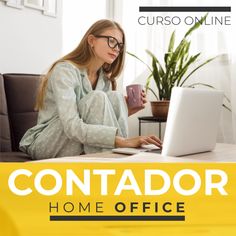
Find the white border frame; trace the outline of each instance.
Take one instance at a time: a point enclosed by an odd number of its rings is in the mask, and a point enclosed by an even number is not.
[[[43,14],[47,16],[56,17],[57,17],[57,0],[48,0],[44,0],[44,9]],[[51,2],[53,1],[54,9],[50,9],[50,2]]]
[[[13,7],[13,8],[22,9],[23,8],[22,1],[20,0],[5,0],[2,2],[6,2],[6,6]]]
[[[30,3],[29,0],[24,0],[24,6],[30,8],[42,10],[44,10],[44,0],[41,0],[41,4],[37,3],[37,0],[36,0],[35,4]]]

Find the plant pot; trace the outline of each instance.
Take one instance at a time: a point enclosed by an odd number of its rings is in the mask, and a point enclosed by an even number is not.
[[[169,100],[164,100],[162,101],[153,101],[149,103],[151,103],[151,107],[153,116],[161,119],[167,119],[168,112],[169,106]]]

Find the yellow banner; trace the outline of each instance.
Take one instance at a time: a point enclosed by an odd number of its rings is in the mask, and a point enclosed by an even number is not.
[[[33,236],[46,235],[154,235],[160,234],[165,235],[236,235],[236,164],[228,163],[141,163],[54,163],[23,163],[11,164],[1,163],[0,168],[0,235],[8,236],[13,235]]]

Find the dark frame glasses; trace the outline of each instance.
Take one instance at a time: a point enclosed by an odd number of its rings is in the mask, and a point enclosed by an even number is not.
[[[100,38],[105,38],[107,39],[107,43],[109,47],[113,49],[117,47],[117,45],[120,52],[123,51],[124,47],[124,43],[119,43],[117,39],[111,36],[99,35],[94,35],[95,37]]]

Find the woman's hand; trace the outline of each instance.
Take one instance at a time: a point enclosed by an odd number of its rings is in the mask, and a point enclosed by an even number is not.
[[[128,116],[132,115],[141,110],[145,108],[145,105],[147,102],[146,94],[144,90],[142,90],[141,95],[142,103],[143,103],[141,107],[135,108],[130,108],[127,101],[127,96],[125,96],[126,104],[127,102],[128,112]]]
[[[157,136],[153,135],[149,135],[147,136],[140,136],[132,138],[125,138],[118,136],[115,137],[115,147],[140,147],[142,145],[153,144],[157,146],[158,147],[162,148],[162,143],[160,139]]]

